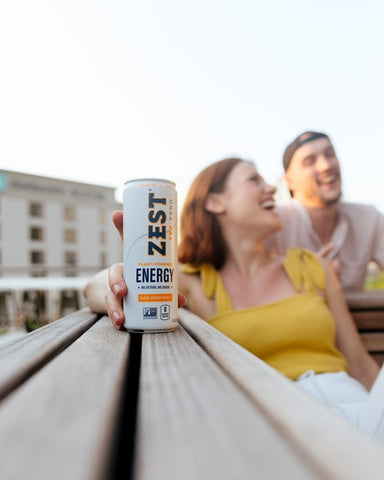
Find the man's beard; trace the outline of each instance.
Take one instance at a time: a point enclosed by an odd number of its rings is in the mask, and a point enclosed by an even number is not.
[[[342,192],[340,190],[340,193],[336,196],[332,198],[327,198],[322,196],[321,198],[325,205],[330,206],[338,203],[340,200],[342,196]]]

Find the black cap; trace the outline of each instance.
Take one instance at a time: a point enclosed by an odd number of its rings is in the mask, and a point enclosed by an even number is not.
[[[327,134],[320,132],[310,131],[306,131],[294,139],[286,148],[283,155],[283,163],[284,169],[286,172],[290,164],[292,158],[296,150],[304,144],[317,139],[322,138],[327,138],[329,141],[329,138]]]

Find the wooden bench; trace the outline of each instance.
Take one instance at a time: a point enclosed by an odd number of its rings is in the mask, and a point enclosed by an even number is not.
[[[180,310],[180,327],[173,333],[136,335],[115,331],[107,317],[100,318],[84,309],[0,347],[0,479],[5,480],[46,480],[104,480],[125,478],[139,480],[285,479],[361,480],[381,478],[384,471],[384,446],[358,431],[301,391],[290,381],[186,310]]]
[[[354,292],[348,292],[345,294],[349,308],[364,342],[368,350],[381,366],[384,361],[384,290],[377,290],[376,291]]]

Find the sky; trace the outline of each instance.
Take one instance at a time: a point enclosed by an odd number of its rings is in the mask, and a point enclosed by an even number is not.
[[[349,201],[372,203],[384,212],[383,180],[384,156],[382,152],[384,103],[384,2],[380,0],[117,0],[3,0],[0,9],[0,168],[47,176],[116,187],[118,200],[124,181],[139,177],[163,177],[175,181],[181,197],[194,176],[212,162],[233,154],[254,161],[267,181],[274,184],[283,174],[281,159],[285,147],[297,134],[309,129],[322,130],[330,135],[342,166],[344,198]]]

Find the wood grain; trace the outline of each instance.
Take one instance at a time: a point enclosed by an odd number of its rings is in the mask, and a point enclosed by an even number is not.
[[[1,404],[0,413],[0,478],[9,480],[14,479],[42,480],[46,479],[65,480],[91,480],[105,478],[105,468],[108,461],[115,425],[117,421],[116,414],[128,351],[129,334],[115,330],[108,318],[102,318],[67,348],[41,369],[34,376],[5,398]]]
[[[362,333],[360,334],[364,343],[366,347],[369,352],[383,352],[384,350],[384,332],[368,332],[366,333]]]
[[[370,291],[347,291],[343,293],[345,297],[348,305],[350,309],[364,309],[373,308],[384,309],[384,290],[374,290]]]
[[[14,340],[0,346],[0,400],[6,396],[13,389],[19,386],[25,379],[30,377],[35,372],[56,355],[63,350],[97,321],[97,315],[90,312],[88,308],[82,310],[74,313]]]
[[[208,324],[186,310],[180,309],[180,322],[196,340],[217,362],[247,394],[252,402],[260,408],[266,419],[273,423],[282,437],[303,454],[303,459],[309,463],[327,479],[348,480],[358,480],[378,478],[384,471],[384,446],[353,427],[324,406],[305,394],[289,380]]]
[[[351,313],[357,327],[361,331],[373,330],[384,331],[384,307],[383,310],[352,310]]]
[[[139,401],[139,410],[136,453],[137,451],[135,480],[175,480],[218,479],[223,480],[244,479],[303,479],[326,478],[319,475],[275,429],[265,416],[231,380],[223,371],[194,341],[186,332],[179,327],[176,332],[143,335]]]

